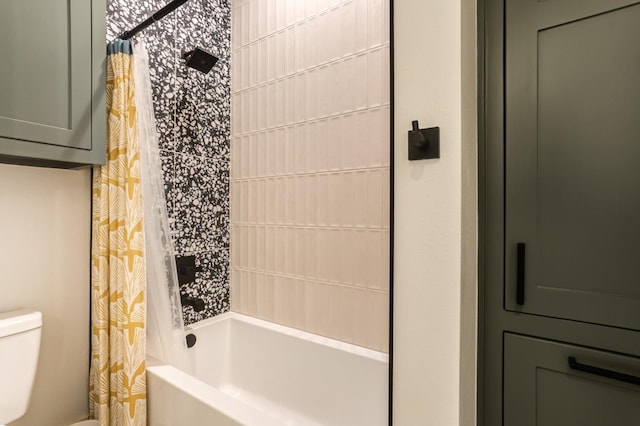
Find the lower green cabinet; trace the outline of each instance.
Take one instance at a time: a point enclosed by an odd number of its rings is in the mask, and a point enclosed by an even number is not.
[[[640,425],[640,385],[632,383],[640,378],[640,359],[633,357],[530,337],[506,333],[504,340],[504,426],[625,426]],[[571,357],[573,366],[568,362]]]

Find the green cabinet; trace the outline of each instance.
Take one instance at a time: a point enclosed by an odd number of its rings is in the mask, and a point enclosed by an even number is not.
[[[627,0],[551,1],[506,1],[506,247],[506,307],[511,310],[640,330],[640,267],[639,221],[640,203],[640,72],[640,2]],[[524,243],[524,304],[517,305],[517,246]]]
[[[640,359],[613,353],[507,333],[505,339],[504,425],[525,426],[566,426],[570,425],[591,426],[613,426],[640,425],[640,385],[627,382],[640,379]],[[578,367],[595,367],[595,373],[570,367],[569,358],[578,363]],[[617,379],[618,374],[629,381]]]
[[[484,26],[480,39],[485,51],[479,67],[483,70],[480,162],[480,211],[479,337],[480,341],[478,426],[615,426],[640,425],[640,248],[636,241],[640,235],[640,77],[640,0],[484,0],[478,9]]]
[[[0,162],[71,168],[94,164],[103,164],[105,160],[106,125],[104,88],[105,84],[105,0],[3,0],[0,4]]]

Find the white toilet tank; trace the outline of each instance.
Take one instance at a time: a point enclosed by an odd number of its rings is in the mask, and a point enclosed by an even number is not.
[[[42,316],[40,312],[29,310],[19,310],[0,314],[0,425],[6,424],[23,416],[26,412],[36,371],[40,344],[42,320]]]

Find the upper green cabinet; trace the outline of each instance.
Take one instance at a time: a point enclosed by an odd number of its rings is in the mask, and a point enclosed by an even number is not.
[[[0,162],[70,168],[94,164],[104,164],[106,131],[104,87],[105,83],[105,0],[3,0],[0,4]]]
[[[599,0],[555,1],[519,0],[506,2],[506,111],[506,169],[506,292],[505,307],[510,310],[611,326],[640,330],[639,244],[640,178],[640,54],[640,2],[631,0]]]

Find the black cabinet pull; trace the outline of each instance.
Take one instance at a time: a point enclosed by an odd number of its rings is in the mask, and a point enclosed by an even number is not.
[[[525,301],[525,243],[517,243],[517,257],[516,298],[516,303],[519,305],[524,305]]]
[[[619,381],[636,385],[640,385],[640,377],[627,374],[594,366],[583,364],[578,362],[575,357],[568,357],[568,362],[571,369],[588,373],[612,379]]]

